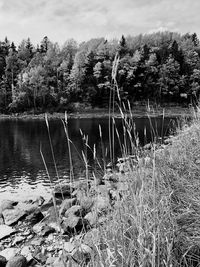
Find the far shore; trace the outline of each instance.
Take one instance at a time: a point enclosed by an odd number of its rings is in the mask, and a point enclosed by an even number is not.
[[[131,116],[134,118],[141,118],[150,116],[151,117],[158,117],[162,116],[167,117],[189,117],[193,115],[194,113],[194,109],[187,107],[176,106],[158,107],[155,108],[151,107],[149,109],[145,106],[137,106],[132,109],[132,113]],[[64,119],[65,117],[65,113],[51,112],[50,114],[49,112],[37,114],[26,112],[22,113],[2,114],[0,114],[0,120],[9,119],[17,119],[30,120],[34,119],[39,120],[45,119],[45,114],[47,114],[49,120],[50,119]],[[105,109],[96,108],[92,109],[87,109],[79,111],[71,112],[67,113],[67,117],[70,118],[76,119],[91,118],[107,118],[109,117],[109,113],[108,109]],[[114,117],[119,118],[121,118],[121,115],[119,111],[114,112]],[[127,115],[130,115],[130,113],[131,112],[127,112]]]

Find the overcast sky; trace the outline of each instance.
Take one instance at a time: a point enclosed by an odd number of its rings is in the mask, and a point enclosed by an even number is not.
[[[200,0],[0,0],[0,40],[4,40],[5,36],[18,43],[23,39],[29,37],[34,44],[40,43],[44,36],[48,36],[51,41],[56,41],[61,44],[69,38],[73,38],[79,41],[87,40],[91,38],[100,37],[112,38],[130,34],[133,35],[161,30],[177,31],[182,33],[191,32],[196,32],[200,37]]]

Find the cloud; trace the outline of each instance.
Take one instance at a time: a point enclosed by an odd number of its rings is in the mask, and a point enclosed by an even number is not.
[[[86,40],[92,38],[105,36],[107,38],[119,37],[123,34],[131,34],[132,35],[166,29],[172,31],[177,30],[181,32],[196,32],[200,35],[200,19],[198,15],[198,10],[200,10],[200,0],[142,0],[77,0],[31,0],[0,0],[0,40],[7,36],[11,39],[19,42],[24,38],[30,37],[34,43],[39,43],[46,34],[53,41],[57,41],[62,44],[66,39],[73,37],[79,41]]]

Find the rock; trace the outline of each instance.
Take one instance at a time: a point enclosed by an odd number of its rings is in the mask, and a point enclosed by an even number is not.
[[[16,201],[7,200],[3,200],[0,204],[0,215],[4,210],[9,209],[13,209],[14,207],[17,203]]]
[[[72,255],[73,259],[79,264],[86,266],[89,262],[91,259],[93,250],[92,252],[92,250],[88,245],[82,244],[72,253]]]
[[[20,203],[29,204],[35,204],[37,206],[42,206],[42,205],[45,201],[45,199],[41,196],[34,196],[29,199],[27,199],[24,201]]]
[[[92,229],[86,233],[83,239],[83,243],[91,247],[93,247],[95,245],[97,246],[100,242],[100,234],[98,229]]]
[[[64,215],[66,211],[74,205],[76,204],[76,198],[72,198],[70,199],[66,199],[62,202],[59,213],[60,215]]]
[[[18,244],[25,240],[26,238],[22,236],[16,236],[12,244],[13,246]]]
[[[79,201],[80,206],[81,206],[85,213],[88,213],[91,209],[94,204],[94,199],[93,197],[89,197],[86,196],[82,197]]]
[[[8,248],[4,249],[4,250],[0,252],[0,256],[1,256],[5,257],[8,262],[9,260],[17,255],[19,251],[19,249],[15,248]]]
[[[41,221],[44,217],[44,216],[40,210],[38,209],[36,209],[33,213],[26,217],[26,222],[27,222],[32,225],[36,224]]]
[[[0,225],[0,240],[11,235],[12,234],[16,232],[17,231],[12,228],[12,227],[5,225]]]
[[[10,259],[7,264],[6,267],[27,267],[28,265],[27,266],[27,261],[25,257],[21,255],[20,256],[16,256]]]
[[[33,227],[33,231],[38,235],[44,237],[50,234],[51,233],[55,232],[55,229],[51,227],[44,223],[37,223],[39,224],[35,224]]]
[[[86,220],[80,218],[80,217],[73,215],[69,217],[65,219],[64,219],[61,225],[62,229],[63,229],[64,233],[66,233],[70,234],[75,232],[76,233],[80,232],[84,226],[88,225],[86,224]]]
[[[16,224],[19,220],[23,219],[26,215],[26,214],[23,210],[19,209],[7,209],[3,211],[2,214],[4,218],[5,224],[7,225],[11,225]]]
[[[79,205],[75,205],[73,206],[66,211],[65,213],[65,217],[68,218],[72,216],[82,216],[82,210],[83,210],[81,206]]]
[[[27,261],[28,262],[29,262],[33,259],[32,248],[31,246],[24,246],[21,251],[21,255],[25,257]]]
[[[53,198],[52,197],[42,205],[41,210],[42,212],[46,211],[50,208],[54,206]],[[57,206],[61,205],[62,203],[62,199],[54,198],[56,205]]]
[[[75,246],[70,242],[65,242],[63,247],[64,249],[67,253],[71,253],[75,248]]]
[[[6,258],[2,256],[0,256],[0,267],[5,267],[7,262]]]
[[[31,203],[21,202],[15,207],[18,209],[22,211],[27,215],[34,213],[36,209],[37,210],[38,209],[38,205],[34,203]]]
[[[89,212],[89,213],[85,215],[84,219],[85,219],[90,223],[88,224],[92,227],[96,225],[98,221],[98,217],[97,212],[93,211]]]
[[[32,240],[30,244],[34,246],[41,246],[44,241],[44,239],[42,238],[37,238],[33,240]]]
[[[46,261],[45,266],[53,266],[53,263],[59,258],[53,257],[48,257]]]
[[[66,266],[67,262],[68,261],[62,261],[64,260],[60,257],[58,258],[56,258],[56,259],[52,265],[50,266],[53,267],[66,267],[67,265]]]
[[[73,189],[71,185],[66,183],[64,183],[62,184],[56,185],[54,189],[55,198],[56,197],[60,198],[65,197],[71,197],[71,193],[73,192]]]
[[[107,213],[111,208],[109,197],[105,197],[100,195],[96,197],[95,200],[94,207],[93,205],[92,211],[97,211],[99,213]]]
[[[60,219],[58,214],[59,212],[58,208],[56,211],[54,207],[50,207],[52,208],[49,208],[44,219],[42,220],[42,224],[43,223],[49,226],[50,227],[55,229],[55,231],[60,231]]]

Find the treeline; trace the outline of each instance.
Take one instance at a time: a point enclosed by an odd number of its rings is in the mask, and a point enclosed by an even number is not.
[[[56,43],[51,42],[46,36],[36,48],[29,39],[23,40],[17,48],[14,43],[5,38],[5,40],[0,42],[0,112],[46,111],[45,110],[61,111],[74,108],[75,102],[93,107],[97,106],[102,107],[108,105],[109,94],[112,84],[112,66],[116,53],[120,57],[117,73],[117,80],[121,98],[124,99],[129,99],[130,103],[137,101],[150,100],[158,103],[169,102],[183,102],[198,101],[200,90],[200,44],[196,33],[181,35],[177,33],[167,32],[158,32],[158,33],[142,35],[122,37],[120,41],[116,40],[109,41],[103,38],[92,39],[87,42],[79,44],[73,39],[69,40],[61,47]]]

